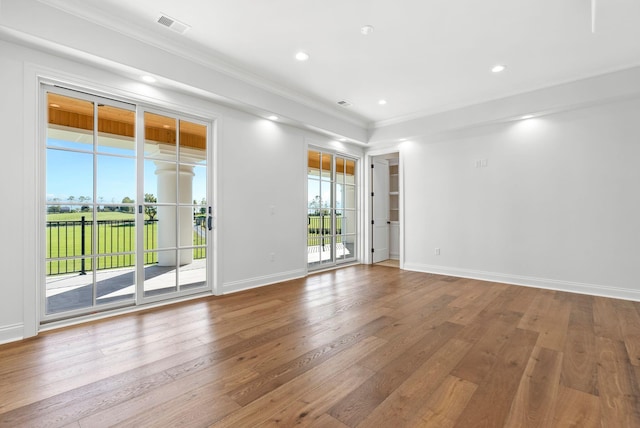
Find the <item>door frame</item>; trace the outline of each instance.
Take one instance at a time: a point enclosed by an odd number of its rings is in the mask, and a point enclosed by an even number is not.
[[[23,294],[24,312],[23,338],[36,336],[38,332],[122,314],[129,313],[210,295],[222,295],[219,243],[218,229],[220,222],[218,203],[221,197],[220,173],[222,164],[219,158],[219,133],[221,117],[212,104],[184,95],[169,101],[137,92],[133,93],[116,84],[110,85],[86,80],[86,76],[82,77],[29,64],[25,69],[24,89],[26,94],[31,94],[25,103],[25,141],[33,141],[33,145],[25,144],[25,179],[25,183],[32,183],[31,190],[34,205],[33,214],[26,222],[32,224],[32,236],[37,248],[30,250],[23,269],[27,278],[33,278],[32,287],[26,287]],[[46,114],[43,114],[46,104],[46,85],[114,100],[157,111],[164,110],[172,114],[206,123],[208,130],[208,192],[211,197],[212,230],[207,248],[211,256],[207,255],[207,281],[210,285],[197,294],[178,296],[172,299],[154,302],[124,306],[94,313],[86,313],[44,322],[42,302],[44,292],[45,270],[41,267],[45,254],[44,233],[46,217],[44,210],[45,206],[46,176],[43,169],[45,165]],[[113,79],[121,84],[120,79]]]
[[[403,153],[399,144],[389,147],[370,150],[366,152],[364,160],[366,166],[369,169],[374,157],[382,156],[397,153],[399,154],[398,163],[399,185],[399,227],[400,231],[399,256],[399,265],[400,269],[404,268],[405,253],[404,248],[404,238],[405,234],[404,225],[404,164]],[[363,264],[373,264],[373,255],[371,251],[373,243],[373,230],[371,226],[371,222],[373,218],[373,207],[371,194],[372,190],[372,175],[367,173],[364,183],[365,207],[364,211],[365,221],[364,245],[364,249]]]
[[[362,165],[363,157],[353,154],[348,151],[342,151],[332,148],[328,148],[314,142],[306,141],[305,148],[304,172],[305,180],[304,187],[305,211],[304,218],[308,217],[308,155],[309,151],[316,151],[332,155],[332,167],[331,171],[332,177],[331,195],[332,227],[333,263],[321,264],[314,268],[310,268],[307,258],[308,246],[308,225],[307,221],[304,222],[305,228],[305,248],[304,252],[305,256],[305,269],[307,274],[327,270],[334,269],[340,266],[355,263],[361,260],[362,242],[362,234],[363,228],[360,223],[362,218],[361,213],[362,204],[360,199],[362,182],[360,178],[361,173],[364,169]],[[335,257],[336,241],[335,243],[336,231],[335,200],[336,187],[335,176],[335,167],[336,157],[339,157],[355,161],[355,171],[354,175],[355,183],[355,220],[356,218],[355,234],[356,250],[353,258],[341,261],[337,261]]]

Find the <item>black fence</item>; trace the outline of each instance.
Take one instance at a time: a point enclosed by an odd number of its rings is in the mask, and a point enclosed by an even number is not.
[[[81,220],[67,221],[47,221],[46,258],[51,259],[64,258],[64,260],[47,260],[46,274],[51,275],[77,272],[83,274],[93,269],[92,263],[97,263],[97,270],[135,266],[135,220],[97,220],[96,225],[96,254],[92,257],[82,257],[92,253],[92,244],[94,223],[83,216]],[[158,219],[144,220],[144,250],[153,250],[158,247],[157,236]],[[206,245],[206,231],[204,223],[196,217],[192,241],[194,246]],[[145,252],[144,257],[145,265],[157,263],[157,252]],[[193,259],[201,259],[206,257],[206,248],[193,248]]]
[[[308,235],[331,235],[332,230],[331,217],[329,214],[321,216],[317,215],[308,215]],[[342,217],[336,215],[336,234],[339,235],[342,233]]]

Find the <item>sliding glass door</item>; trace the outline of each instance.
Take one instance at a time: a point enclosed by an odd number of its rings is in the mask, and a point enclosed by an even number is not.
[[[357,215],[356,160],[351,158],[328,152],[313,149],[308,151],[307,170],[308,186],[308,204],[307,253],[309,269],[317,269],[355,260],[357,256]]]
[[[43,86],[45,109],[45,218],[43,242],[45,279],[42,294],[42,319],[46,321],[81,315],[111,308],[170,298],[211,288],[207,279],[207,262],[210,213],[208,181],[208,124],[174,114],[152,112],[132,104],[56,87]]]
[[[145,227],[140,232],[140,238],[145,244],[139,255],[139,264],[145,266],[138,283],[142,285],[139,290],[140,300],[147,301],[205,288],[207,275],[207,236],[211,224],[207,194],[207,129],[205,125],[163,114],[145,111],[143,115],[145,140],[143,169],[144,195],[143,207]]]
[[[136,225],[134,200],[136,196],[135,106],[58,89],[46,93],[47,116],[46,139],[46,156],[45,297],[44,312],[46,316],[82,313],[97,307],[134,302]]]

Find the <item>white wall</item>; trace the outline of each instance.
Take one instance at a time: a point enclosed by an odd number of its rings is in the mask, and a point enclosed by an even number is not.
[[[225,116],[220,139],[224,142],[220,155],[223,171],[221,208],[223,213],[221,247],[225,292],[278,281],[306,274],[306,253],[300,250],[306,248],[305,186],[306,182],[306,149],[303,133],[267,120],[237,113]]]
[[[640,97],[581,108],[527,120],[480,126],[435,137],[412,140],[400,145],[404,172],[405,269],[434,272],[640,300],[640,288],[636,268],[640,255],[640,166]],[[476,160],[486,160],[487,166],[476,168]],[[435,255],[435,248],[441,248],[441,255]]]
[[[5,201],[5,208],[1,212],[3,243],[0,247],[0,269],[3,273],[0,283],[0,343],[25,337],[36,332],[39,277],[36,268],[39,264],[35,251],[38,245],[37,224],[38,193],[43,190],[36,185],[38,144],[36,135],[38,106],[37,77],[43,76],[107,92],[122,97],[193,114],[217,121],[215,163],[217,249],[215,278],[218,290],[223,293],[306,275],[306,141],[335,150],[337,144],[346,153],[362,155],[361,148],[331,141],[319,134],[265,119],[203,99],[140,83],[102,69],[16,44],[0,40],[0,113],[2,132],[1,145],[4,163],[0,171],[0,200]]]
[[[2,243],[0,247],[0,326],[0,341],[22,336],[23,322],[23,288],[25,284],[23,276],[23,253],[34,244],[25,240],[25,209],[33,209],[33,206],[25,207],[25,200],[29,198],[22,183],[24,158],[23,137],[23,65],[20,60],[7,54],[7,47],[0,42],[0,92],[4,95],[0,96],[0,147],[2,151],[2,166],[0,170],[0,198],[3,202],[3,207],[0,211],[0,222],[2,230]]]

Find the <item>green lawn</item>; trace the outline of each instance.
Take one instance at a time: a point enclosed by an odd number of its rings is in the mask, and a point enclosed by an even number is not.
[[[332,242],[326,237],[331,235],[331,216],[327,215],[322,217],[322,228],[320,216],[308,216],[308,229],[307,246],[315,246],[323,244],[329,244]],[[342,242],[342,216],[336,216],[336,225],[337,243]],[[324,242],[322,242],[321,232],[324,232]]]
[[[104,269],[131,266],[135,265],[135,256],[131,254],[111,255],[114,253],[133,252],[135,245],[135,225],[131,224],[105,223],[99,223],[97,231],[97,253],[95,259],[98,264],[97,269]],[[61,224],[54,226],[46,227],[46,258],[73,257],[82,257],[82,227],[79,223]],[[82,215],[86,216],[85,233],[85,255],[92,255],[92,232],[93,226],[88,213],[47,214],[47,220],[57,222],[80,222]],[[47,262],[46,273],[50,275],[62,273],[77,272],[81,271],[82,259],[78,258],[73,260],[55,261]],[[145,238],[144,246],[145,250],[151,250],[157,248],[158,236],[157,222],[146,222],[144,226],[145,230],[144,234]],[[98,220],[122,221],[134,219],[134,215],[115,212],[98,213]],[[145,264],[152,264],[157,262],[157,252],[145,253]],[[91,271],[93,257],[84,257],[85,271]],[[193,250],[195,259],[204,257],[204,249],[198,248]],[[194,242],[204,244],[203,239],[194,231]]]
[[[126,224],[98,224],[97,237],[97,254],[95,259],[98,264],[97,269],[104,269],[131,266],[135,265],[135,256],[131,254],[111,255],[115,253],[134,252],[135,240],[135,226]],[[46,227],[46,258],[75,257],[82,257],[82,227],[78,224],[61,225],[57,227]],[[56,213],[47,215],[47,221],[56,222],[79,222],[85,215],[85,256],[91,255],[92,249],[92,213]],[[313,246],[331,243],[326,237],[322,243],[321,233],[323,228],[325,236],[330,235],[331,227],[331,216],[324,216],[321,223],[320,216],[309,216],[307,246]],[[78,258],[70,260],[47,262],[47,275],[53,275],[61,273],[77,272],[81,270],[82,258]],[[146,222],[144,250],[151,250],[157,248],[158,234],[157,222]],[[98,221],[117,221],[134,220],[134,214],[117,212],[98,212]],[[342,242],[342,216],[336,217],[337,243]],[[152,264],[157,262],[157,252],[145,253],[145,264]],[[194,259],[204,258],[204,249],[198,248],[194,250]],[[91,271],[93,257],[85,257],[85,271]],[[194,242],[199,242],[203,239],[194,231]]]

